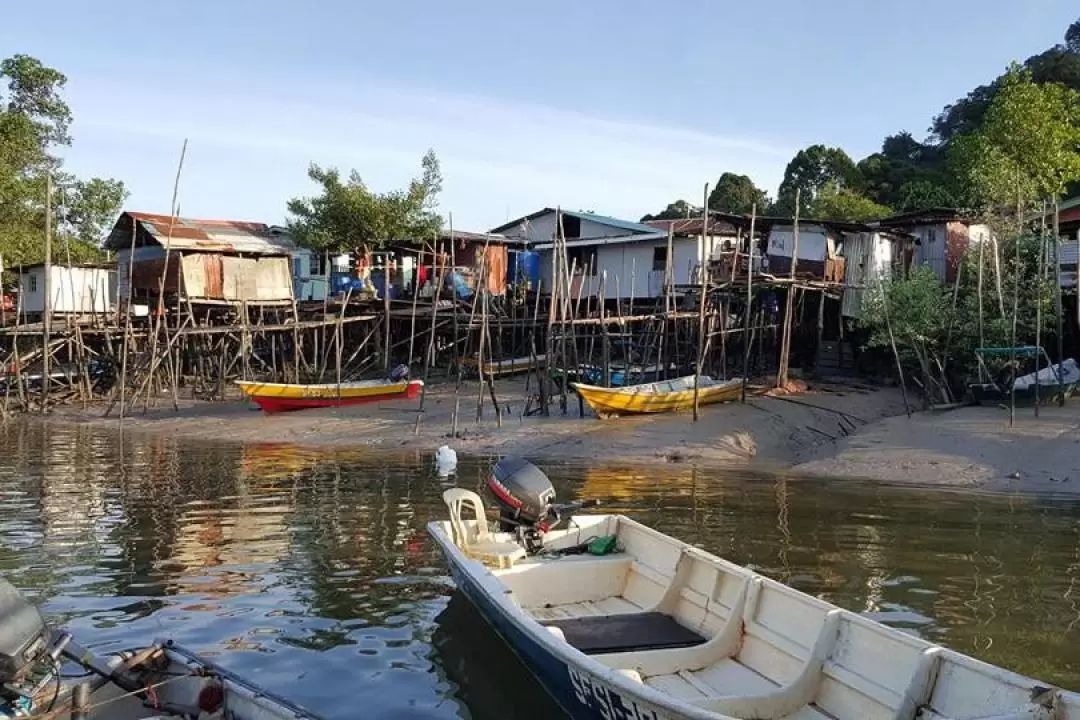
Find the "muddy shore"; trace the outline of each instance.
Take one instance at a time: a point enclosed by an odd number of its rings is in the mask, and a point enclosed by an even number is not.
[[[431,450],[445,443],[462,453],[519,454],[540,460],[552,458],[614,460],[624,463],[685,462],[714,466],[736,464],[797,473],[995,492],[1026,491],[1080,493],[1080,405],[1043,409],[1036,420],[1031,409],[1018,410],[1016,427],[1009,429],[1007,410],[971,406],[941,413],[919,412],[907,418],[899,392],[893,388],[813,383],[802,392],[776,397],[756,394],[744,404],[728,403],[702,408],[696,424],[689,412],[599,420],[586,408],[580,417],[577,398],[571,396],[565,417],[555,404],[550,417],[521,417],[525,393],[523,380],[505,379],[496,385],[503,415],[501,428],[486,394],[480,422],[476,421],[478,386],[467,382],[456,396],[452,384],[429,385],[422,414],[417,401],[395,401],[267,416],[243,399],[227,402],[181,401],[179,411],[165,398],[144,413],[141,407],[123,420],[124,431],[201,440]],[[50,421],[118,428],[117,417],[103,417],[102,406],[58,408]],[[457,437],[451,437],[455,404],[458,409]]]

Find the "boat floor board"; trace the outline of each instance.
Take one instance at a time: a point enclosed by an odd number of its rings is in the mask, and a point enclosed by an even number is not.
[[[657,690],[687,700],[699,700],[705,697],[733,697],[751,695],[764,695],[779,689],[776,684],[732,659],[726,659],[707,668],[695,672],[684,671],[677,673],[652,676],[644,679],[644,684]],[[804,706],[791,715],[785,716],[782,720],[834,720],[832,716],[813,706]]]
[[[682,625],[672,616],[657,612],[636,613],[600,616],[587,616],[545,621],[546,626],[560,628],[569,644],[586,654],[595,654],[689,647],[705,643],[706,639],[696,632]]]
[[[559,619],[632,613],[639,613],[642,609],[633,603],[621,597],[610,597],[595,601],[589,601],[542,607],[526,608],[527,612],[537,620],[543,622]]]

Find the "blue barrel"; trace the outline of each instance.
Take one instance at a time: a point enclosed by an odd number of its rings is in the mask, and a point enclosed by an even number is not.
[[[541,270],[540,254],[536,251],[530,250],[526,250],[519,253],[517,257],[517,263],[519,270],[519,276],[523,277],[527,280],[529,290],[537,290],[540,284]]]

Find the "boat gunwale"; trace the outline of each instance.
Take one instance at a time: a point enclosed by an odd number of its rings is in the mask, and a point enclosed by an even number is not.
[[[605,395],[621,394],[626,395],[644,395],[671,396],[683,393],[693,393],[695,388],[691,386],[683,389],[658,391],[654,389],[656,385],[694,377],[692,376],[686,376],[670,380],[662,380],[634,385],[617,387],[605,387],[576,382],[569,383],[576,390],[583,390],[587,392],[595,392]],[[727,389],[742,384],[742,378],[719,381],[707,376],[702,376],[701,380],[708,380],[707,384],[698,384],[697,391]]]
[[[424,382],[421,378],[412,380],[396,381],[369,380],[363,381],[352,381],[340,383],[303,384],[295,383],[281,383],[235,380],[235,384],[242,388],[256,388],[263,387],[276,389],[281,388],[314,389],[356,389],[404,387],[415,384],[423,386]]]

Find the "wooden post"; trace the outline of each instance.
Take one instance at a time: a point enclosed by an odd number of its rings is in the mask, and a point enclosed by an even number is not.
[[[1041,287],[1045,274],[1044,262],[1046,251],[1046,234],[1047,230],[1046,219],[1048,204],[1044,199],[1040,222],[1039,255],[1037,262],[1036,289],[1036,316],[1035,345],[1037,349],[1035,360],[1035,373],[1034,394],[1035,398],[1034,411],[1034,416],[1039,418],[1039,405],[1040,399],[1038,375],[1041,362],[1041,325],[1042,319],[1041,304]]]
[[[1059,365],[1057,376],[1059,388],[1058,401],[1059,407],[1063,407],[1065,403],[1065,395],[1062,383],[1061,364],[1064,360],[1063,337],[1063,318],[1060,249],[1062,244],[1060,234],[1060,212],[1058,199],[1054,198],[1054,222],[1053,226],[1055,271],[1054,275],[1055,281],[1055,304],[1057,347],[1057,358]],[[1080,293],[1080,284],[1078,284],[1078,293]]]
[[[389,374],[391,358],[391,305],[390,296],[391,288],[390,265],[390,255],[383,255],[384,271],[383,305],[384,317],[384,330],[385,334],[384,351],[384,370]]]
[[[606,313],[606,286],[607,272],[606,269],[601,272],[601,281],[598,295],[599,303],[601,341],[602,371],[602,385],[605,387],[611,387],[610,370],[610,344]]]
[[[791,282],[786,299],[784,325],[782,329],[780,364],[777,375],[776,387],[783,387],[787,386],[790,355],[790,347],[792,336],[792,327],[794,308],[796,273],[798,259],[799,239],[799,227],[801,199],[801,189],[796,188],[796,201],[793,230],[793,249],[791,262],[790,275]]]
[[[891,325],[888,296],[888,291],[884,284],[879,281],[879,285],[882,295],[883,309],[888,333],[897,368],[901,391],[907,417],[911,418],[911,412],[906,389],[906,382],[904,378],[901,361]]]
[[[438,241],[436,239],[432,254],[433,261],[431,282],[436,289],[432,297],[432,318],[428,343],[426,350],[423,374],[424,385],[421,389],[421,393],[416,430],[419,430],[420,415],[423,411],[426,397],[426,390],[431,366],[434,362],[436,350],[438,304],[438,290],[441,286],[445,270],[445,262],[442,262],[442,254],[438,250]],[[442,271],[438,270],[441,263]]]
[[[699,257],[700,292],[697,339],[698,347],[694,378],[693,413],[693,421],[697,422],[699,418],[699,388],[706,348],[705,333],[705,311],[707,303],[707,266],[702,258],[708,226],[708,206],[709,184],[705,182],[703,196],[701,240],[698,253]]]
[[[987,239],[984,235],[980,240],[978,250],[977,296],[978,306],[978,315],[977,322],[978,326],[979,344],[980,347],[984,347],[983,300],[984,255],[984,249]]]
[[[44,415],[47,411],[48,399],[51,379],[50,354],[52,306],[51,271],[52,267],[51,256],[52,229],[51,225],[52,205],[52,183],[51,172],[46,172],[45,223],[45,249],[43,288],[44,295],[43,312],[43,361],[41,411]]]
[[[414,270],[413,287],[413,298],[410,317],[410,335],[408,348],[407,363],[410,370],[412,366],[416,329],[416,321],[417,305],[419,294],[419,271],[422,266],[424,253],[422,246],[417,257],[417,262]]]
[[[1023,222],[1023,213],[1019,187],[1019,172],[1017,176],[1016,232],[1014,254],[1014,275],[1013,302],[1010,341],[1010,364],[1015,372],[1016,355],[1015,353],[1016,343],[1020,271],[1021,260],[1020,251],[1024,227]],[[1009,427],[1013,426],[1015,422],[1015,381],[1010,384],[1009,401]]]
[[[743,338],[744,348],[742,370],[741,402],[745,404],[749,370],[749,359],[752,339],[750,333],[752,309],[753,262],[755,238],[756,202],[752,207],[748,246],[748,263],[746,303],[744,317]],[[736,250],[736,263],[738,254]]]

